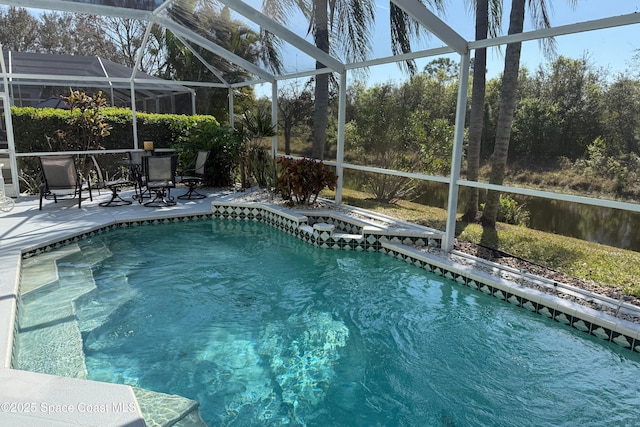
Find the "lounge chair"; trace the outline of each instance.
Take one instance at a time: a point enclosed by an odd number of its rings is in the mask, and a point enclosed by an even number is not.
[[[52,197],[56,204],[58,197],[63,196],[78,197],[78,207],[81,208],[82,192],[84,190],[88,191],[90,200],[93,201],[92,196],[90,183],[83,181],[78,172],[76,165],[74,156],[70,155],[63,155],[59,156],[42,156],[39,158],[41,167],[43,181],[40,186],[40,192],[39,209],[42,210],[42,205],[43,199]]]
[[[210,151],[198,151],[194,168],[183,171],[183,175],[186,171],[192,174],[179,176],[176,179],[178,183],[182,183],[188,186],[188,192],[177,197],[179,199],[188,200],[205,198],[206,196],[196,191],[196,187],[204,181],[206,170],[206,164],[210,154]]]
[[[94,155],[89,155],[95,169],[97,178],[97,189],[108,189],[112,192],[110,200],[99,203],[100,206],[107,207],[128,205],[132,204],[132,201],[122,199],[118,193],[124,186],[133,185],[133,182],[125,179],[111,180],[105,180],[106,175],[104,171],[101,167],[97,159]]]
[[[155,193],[155,197],[150,201],[143,204],[146,206],[153,207],[172,206],[177,203],[170,194],[171,188],[175,188],[175,178],[177,166],[177,155],[170,155],[168,156],[149,156],[143,158],[146,181],[146,186],[150,191]]]

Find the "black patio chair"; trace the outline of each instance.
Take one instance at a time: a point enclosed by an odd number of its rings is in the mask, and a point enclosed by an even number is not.
[[[151,156],[143,157],[143,161],[146,180],[146,187],[155,194],[154,198],[148,202],[144,203],[145,206],[154,207],[172,206],[177,203],[170,194],[171,188],[175,188],[175,178],[177,166],[177,155],[172,155],[168,156]]]
[[[183,171],[183,175],[177,177],[176,179],[178,183],[184,184],[189,187],[187,192],[176,198],[184,200],[201,199],[207,196],[196,191],[196,187],[204,181],[206,173],[206,164],[210,154],[210,151],[198,151],[193,169],[187,169]],[[191,173],[188,175],[184,174],[187,172]]]
[[[96,188],[101,189],[108,189],[112,192],[110,200],[99,203],[99,206],[108,207],[128,205],[132,204],[132,201],[122,199],[118,192],[125,186],[133,185],[132,181],[124,179],[112,180],[106,180],[105,178],[106,174],[104,170],[100,165],[97,159],[94,155],[89,155],[89,157],[93,163],[97,179]]]
[[[135,187],[135,194],[133,197],[141,204],[145,198],[150,198],[151,194],[146,185],[146,178],[143,159],[151,154],[150,153],[141,151],[128,151],[126,160],[130,170],[131,179],[134,183]]]
[[[74,156],[70,155],[61,155],[59,156],[43,156],[39,157],[42,175],[42,182],[40,186],[40,191],[39,210],[42,210],[43,199],[53,198],[54,202],[57,203],[59,197],[63,196],[72,197],[78,197],[78,208],[81,208],[82,194],[83,190],[88,191],[90,200],[92,201],[91,184],[83,180],[78,172]]]

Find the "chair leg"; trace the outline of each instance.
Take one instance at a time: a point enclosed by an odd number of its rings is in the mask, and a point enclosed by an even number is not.
[[[151,207],[162,207],[173,206],[177,204],[175,200],[170,195],[170,189],[160,188],[154,188],[150,190],[155,191],[155,197],[148,202],[144,203],[144,206]]]
[[[118,193],[119,188],[118,186],[114,186],[110,188],[112,191],[111,199],[108,201],[99,203],[99,206],[105,207],[120,206],[128,205],[132,204],[132,201],[125,200],[121,198],[121,197]]]
[[[207,198],[205,197],[207,196],[196,191],[197,182],[193,182],[185,181],[185,183],[188,187],[188,191],[184,194],[177,196],[178,199],[185,200],[191,200]]]
[[[148,188],[144,188],[143,189],[144,185],[139,179],[135,185],[135,195],[132,197],[135,199],[141,204],[142,204],[144,199],[147,198],[151,198],[151,192]]]

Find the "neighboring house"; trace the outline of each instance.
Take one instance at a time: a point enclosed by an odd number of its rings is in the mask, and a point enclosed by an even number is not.
[[[3,51],[5,65],[8,72],[13,77],[9,79],[9,93],[12,106],[36,106],[41,107],[52,106],[64,109],[64,105],[53,105],[60,95],[69,95],[69,89],[82,90],[91,95],[101,89],[110,105],[131,108],[131,77],[134,73],[133,69],[96,56],[85,56],[15,52]],[[193,90],[175,83],[165,84],[162,79],[144,73],[140,71],[135,71],[135,101],[137,111],[165,113],[192,114],[192,102]],[[48,80],[42,76],[55,76],[55,80]],[[70,80],[63,80],[67,75]]]

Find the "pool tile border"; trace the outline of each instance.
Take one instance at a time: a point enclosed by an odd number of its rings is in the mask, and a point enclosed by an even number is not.
[[[213,201],[212,210],[214,216],[220,218],[256,221],[260,221],[279,229],[311,244],[322,248],[378,252],[384,242],[402,243],[407,245],[439,247],[442,239],[442,233],[425,227],[413,226],[408,225],[400,227],[377,225],[366,221],[348,217],[338,212],[325,210],[309,211],[295,211],[273,205],[251,202]]]
[[[329,213],[304,211],[304,215],[272,205],[253,202],[217,202],[212,202],[213,217],[236,220],[260,221],[279,229],[317,247],[340,250],[352,250],[378,252],[384,253],[475,290],[582,332],[636,353],[640,353],[640,325],[617,318],[602,312],[516,283],[461,264],[437,257],[415,247],[424,246],[439,246],[442,236],[436,232],[414,229],[380,228],[334,212]]]
[[[206,214],[192,214],[169,216],[145,219],[127,220],[119,220],[109,224],[96,227],[87,230],[81,233],[71,235],[65,238],[23,248],[21,255],[23,259],[27,258],[65,246],[89,238],[99,235],[111,230],[122,228],[152,225],[176,222],[185,222],[211,219],[214,215],[206,212]]]

